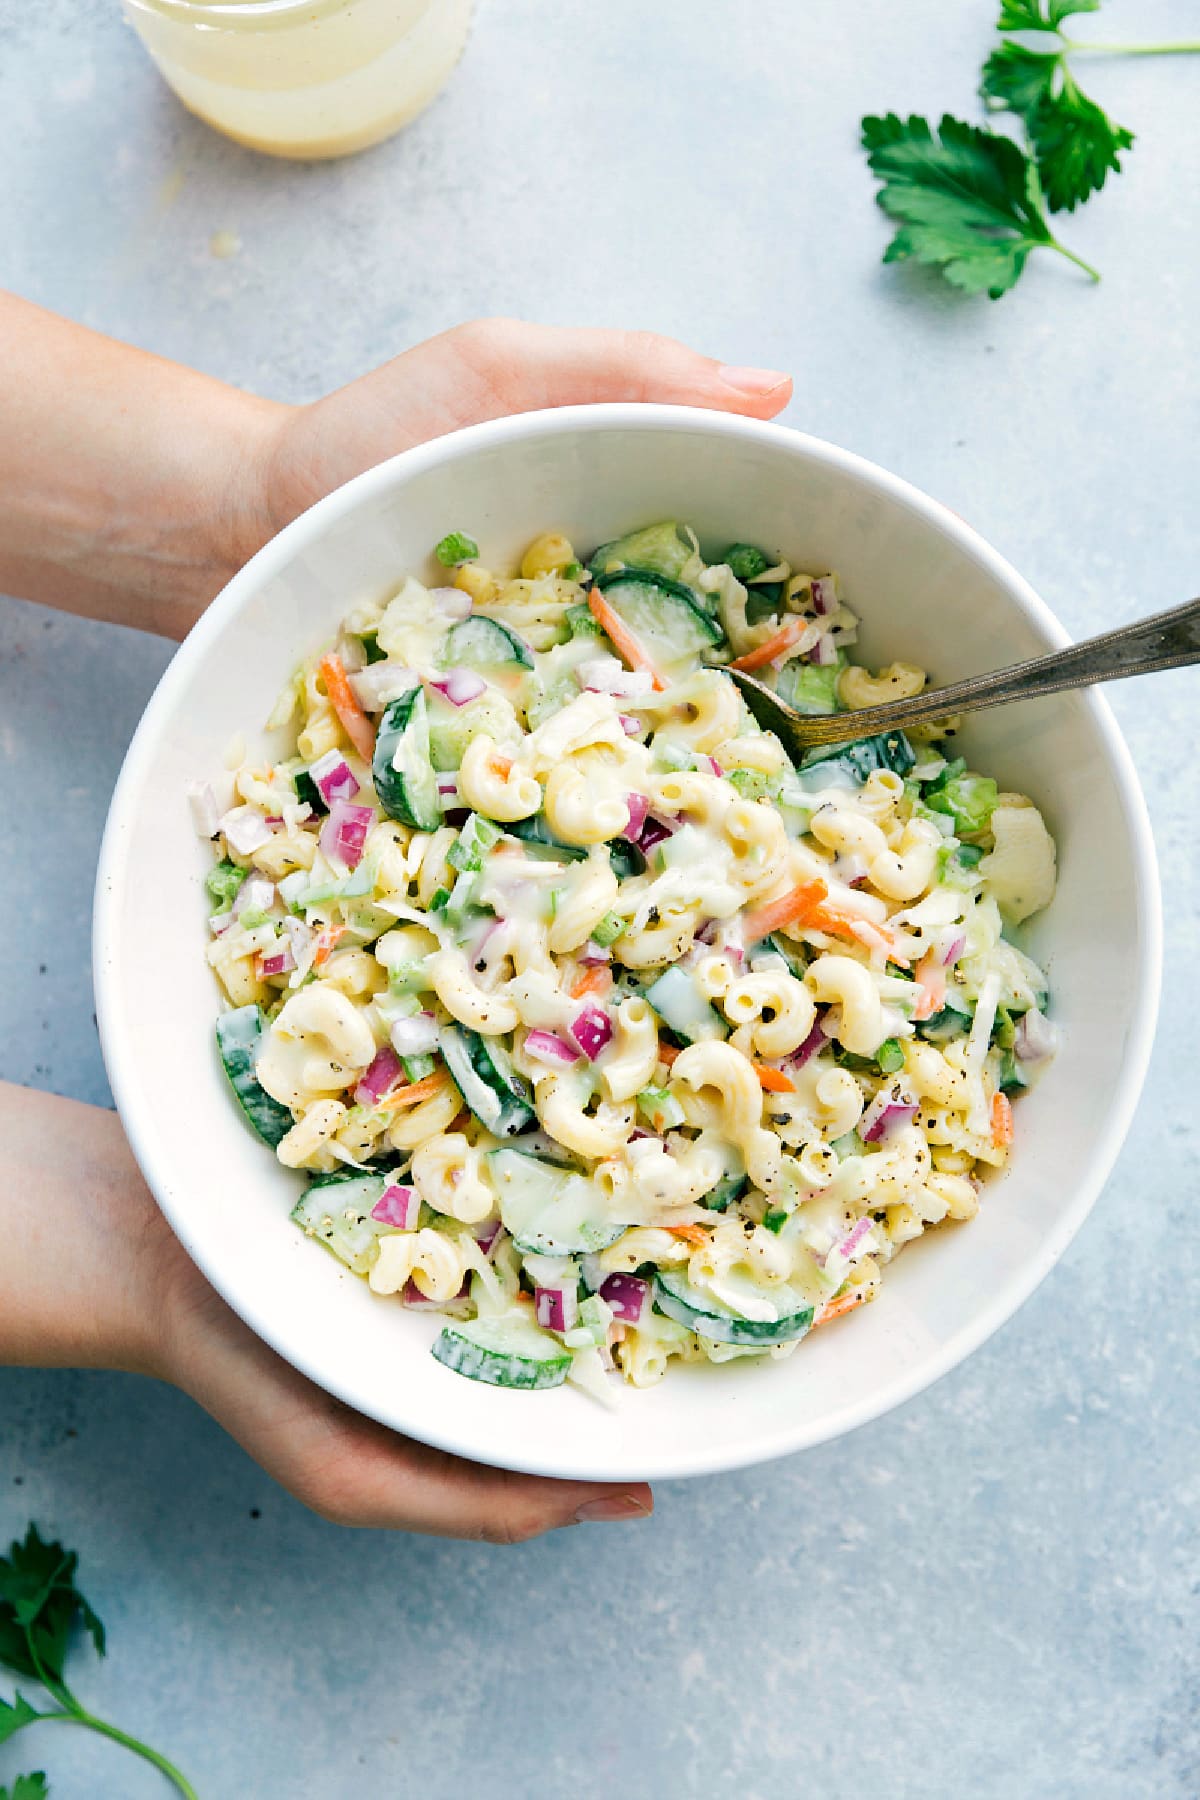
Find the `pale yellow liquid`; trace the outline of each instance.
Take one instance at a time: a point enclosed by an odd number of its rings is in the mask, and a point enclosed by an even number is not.
[[[460,57],[469,32],[473,0],[245,0],[124,0],[126,12],[165,78],[185,106],[221,132],[254,149],[275,155],[302,159],[344,156],[379,142],[419,115],[443,87]]]

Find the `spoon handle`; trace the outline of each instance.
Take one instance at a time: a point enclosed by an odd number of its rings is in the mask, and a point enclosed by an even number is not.
[[[998,671],[977,676],[906,699],[848,713],[825,716],[806,716],[798,723],[807,744],[839,742],[990,706],[1200,662],[1200,601],[1199,597],[1179,606],[1047,655]]]

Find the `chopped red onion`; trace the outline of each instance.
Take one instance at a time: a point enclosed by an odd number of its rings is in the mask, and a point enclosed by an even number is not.
[[[492,1250],[496,1245],[503,1229],[501,1221],[497,1219],[484,1221],[475,1228],[474,1233],[477,1244],[485,1256],[489,1255]]]
[[[401,1300],[407,1306],[441,1311],[446,1305],[468,1298],[470,1293],[470,1278],[468,1274],[457,1294],[449,1302],[431,1299],[422,1292],[414,1280],[410,1278],[401,1292]]]
[[[1048,1059],[1055,1054],[1057,1047],[1057,1031],[1038,1009],[1034,1008],[1026,1012],[1017,1024],[1014,1036],[1014,1053],[1019,1061],[1031,1063]]]
[[[218,834],[220,823],[216,800],[210,785],[206,783],[192,783],[188,789],[188,801],[193,824],[198,836],[210,840]]]
[[[367,835],[375,819],[374,808],[353,805],[345,800],[334,800],[320,834],[319,847],[326,856],[353,870],[361,860]]]
[[[715,758],[709,755],[707,759],[711,773],[718,777],[722,777],[724,773],[722,767]]]
[[[816,641],[808,653],[808,660],[813,664],[819,666],[831,666],[837,662],[837,651],[831,633],[825,632]]]
[[[429,590],[439,614],[453,622],[458,622],[468,617],[472,610],[473,603],[470,596],[465,590],[452,586],[443,585]]]
[[[407,1231],[416,1229],[420,1208],[420,1197],[415,1187],[388,1184],[370,1213],[373,1220]]]
[[[824,1260],[824,1266],[828,1268],[831,1262],[839,1260],[849,1261],[858,1245],[871,1229],[873,1222],[870,1217],[865,1217],[857,1222],[849,1233],[829,1250]]]
[[[956,963],[961,956],[966,946],[966,932],[956,932],[943,947],[941,958],[944,967],[949,967]]]
[[[437,1047],[439,1040],[439,1026],[436,1016],[428,1011],[413,1016],[396,1020],[391,1027],[391,1043],[396,1052],[402,1057],[428,1054]]]
[[[595,1061],[613,1037],[613,1026],[607,1014],[597,1007],[589,1005],[584,1007],[575,1017],[568,1028],[573,1038],[589,1061]]]
[[[268,878],[257,873],[251,873],[243,881],[234,897],[232,910],[234,918],[240,918],[243,912],[256,909],[267,913],[275,901],[275,886]]]
[[[214,937],[222,935],[234,922],[234,914],[230,909],[210,916],[209,921],[209,927]]]
[[[486,681],[472,670],[456,667],[449,670],[443,679],[429,682],[431,686],[444,695],[447,700],[456,707],[460,707],[479,697],[486,689]]]
[[[333,749],[314,762],[308,772],[310,777],[328,806],[336,800],[352,800],[360,790],[358,783],[340,750]]]
[[[611,1308],[616,1319],[625,1323],[636,1324],[640,1321],[648,1299],[649,1285],[647,1281],[634,1275],[623,1273],[615,1273],[608,1276],[599,1289],[599,1295]]]
[[[866,881],[868,874],[867,866],[861,857],[853,854],[843,854],[835,858],[832,870],[834,877],[847,886],[856,887]]]
[[[619,835],[636,843],[645,824],[649,808],[649,799],[640,793],[631,792],[626,794],[625,799],[629,814],[627,825]]]
[[[814,613],[821,616],[828,616],[836,612],[839,604],[833,581],[828,578],[814,578],[811,590]]]
[[[645,854],[674,833],[675,827],[653,817],[648,816],[636,840],[639,847]]]
[[[875,1142],[884,1140],[899,1126],[909,1123],[918,1109],[916,1101],[906,1097],[898,1084],[892,1084],[879,1092],[869,1104],[860,1121],[858,1131],[864,1142]]]
[[[578,1302],[574,1287],[559,1286],[555,1287],[534,1287],[535,1315],[539,1324],[545,1329],[563,1333],[573,1329],[578,1319]]]
[[[282,921],[283,927],[288,936],[293,956],[298,963],[303,959],[309,948],[315,935],[312,927],[298,917],[288,916]]]
[[[829,1040],[824,1030],[822,1017],[819,1015],[805,1041],[785,1060],[785,1066],[796,1068],[802,1067],[816,1054],[823,1049]]]
[[[296,966],[290,944],[284,943],[276,950],[268,954],[260,954],[257,959],[256,971],[260,980],[292,972]]]
[[[579,1060],[579,1051],[556,1034],[541,1028],[528,1031],[524,1041],[525,1052],[535,1061],[551,1066],[561,1066],[565,1064],[573,1064]]]
[[[360,671],[367,666],[367,655],[361,637],[357,635],[343,635],[338,641],[337,652],[343,667],[348,674]]]
[[[598,945],[593,941],[589,940],[578,954],[578,959],[583,966],[588,967],[602,966],[611,963],[612,953],[610,948]]]
[[[251,805],[241,805],[225,813],[217,823],[230,848],[240,855],[249,856],[267,842],[271,835],[271,830],[261,813]]]
[[[619,715],[621,725],[626,735],[633,738],[640,737],[644,728],[640,721],[627,715]]]
[[[437,777],[437,787],[439,795],[444,802],[457,802],[460,798],[459,788],[457,775],[450,773],[439,773]]]
[[[392,1088],[403,1073],[399,1058],[390,1046],[385,1046],[378,1050],[371,1063],[360,1078],[354,1094],[357,1103],[366,1106],[373,1106]]]

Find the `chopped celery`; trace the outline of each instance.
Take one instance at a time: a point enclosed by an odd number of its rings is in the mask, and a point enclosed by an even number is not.
[[[616,912],[610,912],[603,917],[591,932],[591,941],[601,948],[607,948],[618,939],[627,927],[627,920]]]
[[[840,1160],[864,1154],[865,1145],[857,1130],[852,1130],[831,1143],[831,1147],[837,1155]]]
[[[715,560],[727,565],[737,580],[744,584],[752,581],[766,572],[772,565],[765,552],[757,546],[741,543],[730,544]]]
[[[826,665],[804,664],[797,662],[786,663],[776,684],[779,695],[799,713],[810,715],[825,715],[840,711],[837,685],[845,660],[840,655],[837,663]]]
[[[995,779],[966,773],[965,761],[960,758],[950,763],[925,789],[924,805],[932,811],[947,815],[953,820],[956,831],[968,835],[978,834],[987,828],[998,799],[998,788]]]
[[[424,963],[416,960],[404,960],[389,966],[389,991],[395,994],[410,994],[420,991],[428,986]]]
[[[244,908],[237,921],[244,930],[253,930],[265,923],[268,916],[266,911],[262,907]]]
[[[875,1059],[883,1073],[891,1075],[904,1067],[904,1050],[898,1039],[887,1039],[880,1046]]]
[[[437,1066],[437,1058],[431,1054],[422,1054],[400,1058],[408,1082],[416,1082],[434,1073]]]
[[[563,578],[569,581],[577,582],[583,574],[583,564],[577,560],[573,560],[565,564],[559,572]]]
[[[450,890],[440,886],[434,893],[430,901],[429,912],[440,912],[446,910],[451,897]]]
[[[755,801],[765,798],[775,800],[779,798],[782,787],[782,776],[749,769],[734,769],[728,773],[728,778],[743,799]]]
[[[1011,1050],[1005,1050],[1001,1064],[999,1083],[1000,1090],[1006,1094],[1020,1091],[1028,1086],[1028,1079],[1023,1067]]]
[[[204,886],[211,897],[219,903],[216,910],[219,915],[228,912],[232,909],[233,900],[246,877],[247,871],[226,859],[215,865],[205,878]]]
[[[458,838],[447,853],[447,861],[460,872],[473,872],[480,870],[483,857],[498,842],[501,835],[500,826],[472,812],[465,822]]]
[[[435,549],[436,559],[445,567],[449,568],[479,557],[479,546],[467,533],[455,531],[448,534],[439,541]]]
[[[677,1098],[666,1089],[650,1086],[640,1091],[637,1096],[637,1106],[652,1130],[659,1133],[683,1124],[685,1115]]]
[[[570,638],[593,637],[599,639],[604,635],[600,626],[587,605],[576,605],[567,609],[563,616]]]
[[[780,1208],[773,1208],[766,1211],[761,1222],[765,1228],[778,1235],[790,1215],[786,1209]]]

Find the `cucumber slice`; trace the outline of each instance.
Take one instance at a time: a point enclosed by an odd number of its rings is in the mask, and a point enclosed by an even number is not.
[[[700,1197],[699,1204],[712,1211],[723,1212],[746,1192],[749,1185],[749,1179],[747,1175],[730,1174],[722,1177],[715,1187]]]
[[[521,1252],[551,1255],[590,1254],[610,1246],[623,1234],[626,1225],[596,1218],[601,1201],[592,1183],[584,1176],[514,1149],[505,1148],[488,1153],[489,1172],[498,1194],[501,1219]]]
[[[678,580],[693,557],[691,545],[682,539],[675,521],[663,521],[600,546],[589,560],[589,566],[597,577],[610,573],[616,568],[630,568],[661,576],[673,581]]]
[[[534,658],[528,646],[507,626],[496,620],[480,616],[472,616],[454,625],[445,639],[440,658],[443,667],[462,667],[482,672],[495,668],[515,665],[526,668],[534,668]]]
[[[607,847],[613,871],[620,881],[645,872],[647,865],[645,856],[638,846],[623,838],[615,838],[609,842]]]
[[[663,1314],[688,1328],[716,1341],[765,1349],[804,1336],[812,1325],[816,1308],[788,1289],[773,1289],[768,1301],[778,1309],[774,1320],[750,1320],[723,1306],[711,1295],[701,1293],[677,1272],[663,1270],[656,1274],[654,1282],[654,1303]]]
[[[216,1038],[224,1070],[245,1116],[260,1137],[270,1145],[276,1146],[291,1128],[294,1122],[291,1112],[266,1092],[256,1078],[255,1069],[265,1025],[260,1008],[255,1004],[220,1015],[216,1023]]]
[[[588,853],[585,848],[565,844],[551,831],[544,813],[540,812],[526,818],[506,823],[503,828],[505,833],[526,842],[552,847],[567,860],[585,859]]]
[[[666,577],[639,570],[598,576],[595,584],[653,660],[666,667],[687,660],[721,642],[723,634],[720,624],[705,612],[689,589]]]
[[[813,770],[822,776],[830,767],[838,767],[850,775],[856,785],[862,785],[875,770],[890,770],[903,777],[915,766],[916,756],[904,732],[896,731],[847,743],[813,748],[804,757],[800,768],[806,772]]]
[[[371,1212],[388,1183],[388,1175],[332,1176],[310,1183],[291,1213],[291,1219],[309,1235],[317,1239],[356,1274],[366,1275],[376,1258],[378,1239],[394,1228],[371,1218]]]
[[[529,1087],[497,1040],[456,1024],[445,1029],[441,1038],[442,1051],[453,1078],[468,1107],[482,1125],[498,1137],[514,1136],[536,1124],[536,1116],[529,1099]]]
[[[729,1026],[697,988],[689,975],[679,967],[669,967],[644,993],[645,1000],[671,1030],[688,1043],[728,1037]]]
[[[432,1347],[432,1356],[454,1373],[494,1386],[526,1390],[546,1390],[562,1384],[572,1363],[571,1354],[555,1338],[524,1319],[483,1317],[446,1325]]]
[[[434,770],[441,772],[456,771],[460,766],[468,744],[479,734],[486,733],[501,745],[511,741],[517,729],[515,712],[509,701],[497,691],[490,689],[462,707],[456,707],[434,690],[425,696],[429,724],[430,755]]]
[[[391,817],[421,830],[436,830],[442,822],[442,811],[431,757],[427,709],[423,690],[418,686],[397,697],[386,708],[380,721],[372,767],[373,781],[381,804]]]

